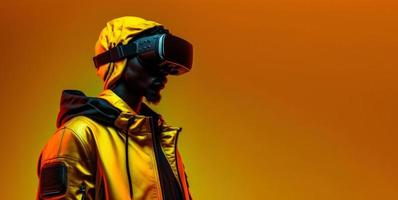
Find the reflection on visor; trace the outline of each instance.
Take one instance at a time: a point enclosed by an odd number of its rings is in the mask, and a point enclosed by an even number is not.
[[[172,66],[170,67],[176,67],[179,72],[188,71],[191,69],[192,65],[192,45],[188,42],[180,38],[176,37],[172,35],[167,35],[164,42],[164,55],[163,55],[166,62]]]

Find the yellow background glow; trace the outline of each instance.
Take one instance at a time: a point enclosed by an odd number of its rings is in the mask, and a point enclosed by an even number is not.
[[[37,185],[36,164],[41,149],[55,129],[55,122],[59,107],[59,99],[63,89],[77,89],[95,97],[102,89],[101,80],[96,76],[92,60],[95,42],[101,30],[110,19],[128,15],[137,16],[159,22],[176,34],[192,42],[194,46],[194,65],[191,73],[178,77],[171,77],[162,93],[162,102],[153,108],[162,114],[169,124],[184,127],[178,142],[184,160],[193,197],[198,200],[229,199],[312,200],[354,200],[398,199],[398,157],[397,140],[398,86],[397,76],[398,24],[398,2],[391,0],[240,0],[216,1],[212,0],[192,1],[174,0],[138,1],[124,0],[102,1],[55,1],[43,0],[31,1],[15,0],[1,3],[1,74],[1,128],[0,155],[2,159],[0,173],[1,199],[35,199]]]

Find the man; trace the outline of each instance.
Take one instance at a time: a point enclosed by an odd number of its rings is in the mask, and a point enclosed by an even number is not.
[[[183,39],[172,35],[161,25],[155,22],[136,17],[127,16],[111,20],[102,31],[96,44],[94,62],[97,69],[97,74],[104,82],[104,90],[96,97],[87,97],[79,90],[64,90],[61,99],[61,106],[57,121],[57,129],[41,152],[38,164],[39,185],[36,199],[89,199],[126,200],[130,199],[139,200],[155,199],[172,200],[192,200],[182,158],[177,147],[177,140],[181,128],[168,125],[160,115],[149,108],[143,101],[144,96],[149,103],[158,104],[161,98],[160,92],[166,84],[168,75],[179,75],[189,71],[192,63],[192,45]]]

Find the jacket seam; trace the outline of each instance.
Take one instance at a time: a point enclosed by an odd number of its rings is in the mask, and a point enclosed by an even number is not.
[[[153,155],[152,153],[151,156],[153,161],[152,162],[152,163],[154,167],[154,172],[157,188],[158,199],[161,200],[165,199],[164,198],[164,193],[163,189],[164,189],[162,185],[160,176],[159,171],[158,162],[157,157],[160,155],[157,155],[156,151],[156,143],[155,130],[153,124],[152,124],[153,122],[151,117],[150,117],[146,119],[149,124],[150,128],[150,134],[152,142]]]
[[[60,152],[62,145],[63,139],[65,131],[65,128],[63,128],[63,130],[61,134],[61,137],[60,144],[58,148],[57,154],[57,158],[60,154]]]
[[[43,160],[43,163],[45,163],[49,161],[60,159],[64,158],[66,159],[75,160],[73,161],[78,161],[80,160],[76,158],[71,156],[67,156],[63,155],[65,156],[59,156],[51,158],[50,158]]]
[[[83,139],[72,129],[66,126],[65,125],[64,129],[69,129],[74,135],[78,140],[83,149],[85,153],[87,158],[91,158],[90,157],[91,154],[88,154],[89,150],[88,152],[85,142],[83,142]],[[88,162],[91,168],[93,169],[93,167],[92,163],[90,159],[87,159]]]

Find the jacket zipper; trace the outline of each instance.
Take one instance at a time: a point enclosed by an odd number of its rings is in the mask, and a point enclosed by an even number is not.
[[[79,188],[79,191],[82,192],[82,196],[81,200],[85,200],[86,198],[86,187],[84,183],[82,183]]]
[[[155,130],[153,122],[153,118],[150,116],[149,115],[150,121],[151,130],[153,145],[153,147],[155,155],[155,159],[156,167],[158,175],[159,185],[162,187],[160,187],[162,198],[160,199],[163,199],[165,195],[164,196],[163,189],[164,191],[164,186],[162,184],[160,176],[161,176],[159,172],[158,159],[158,154],[156,144]]]
[[[182,186],[182,181],[180,176],[180,172],[178,164],[177,149],[177,144],[179,136],[179,131],[180,133],[181,129],[180,127],[177,131],[176,139],[175,142],[174,146],[175,146],[174,154],[176,160],[177,176],[178,174],[179,184],[180,188],[183,195],[184,200],[185,198],[185,192],[183,187]]]

